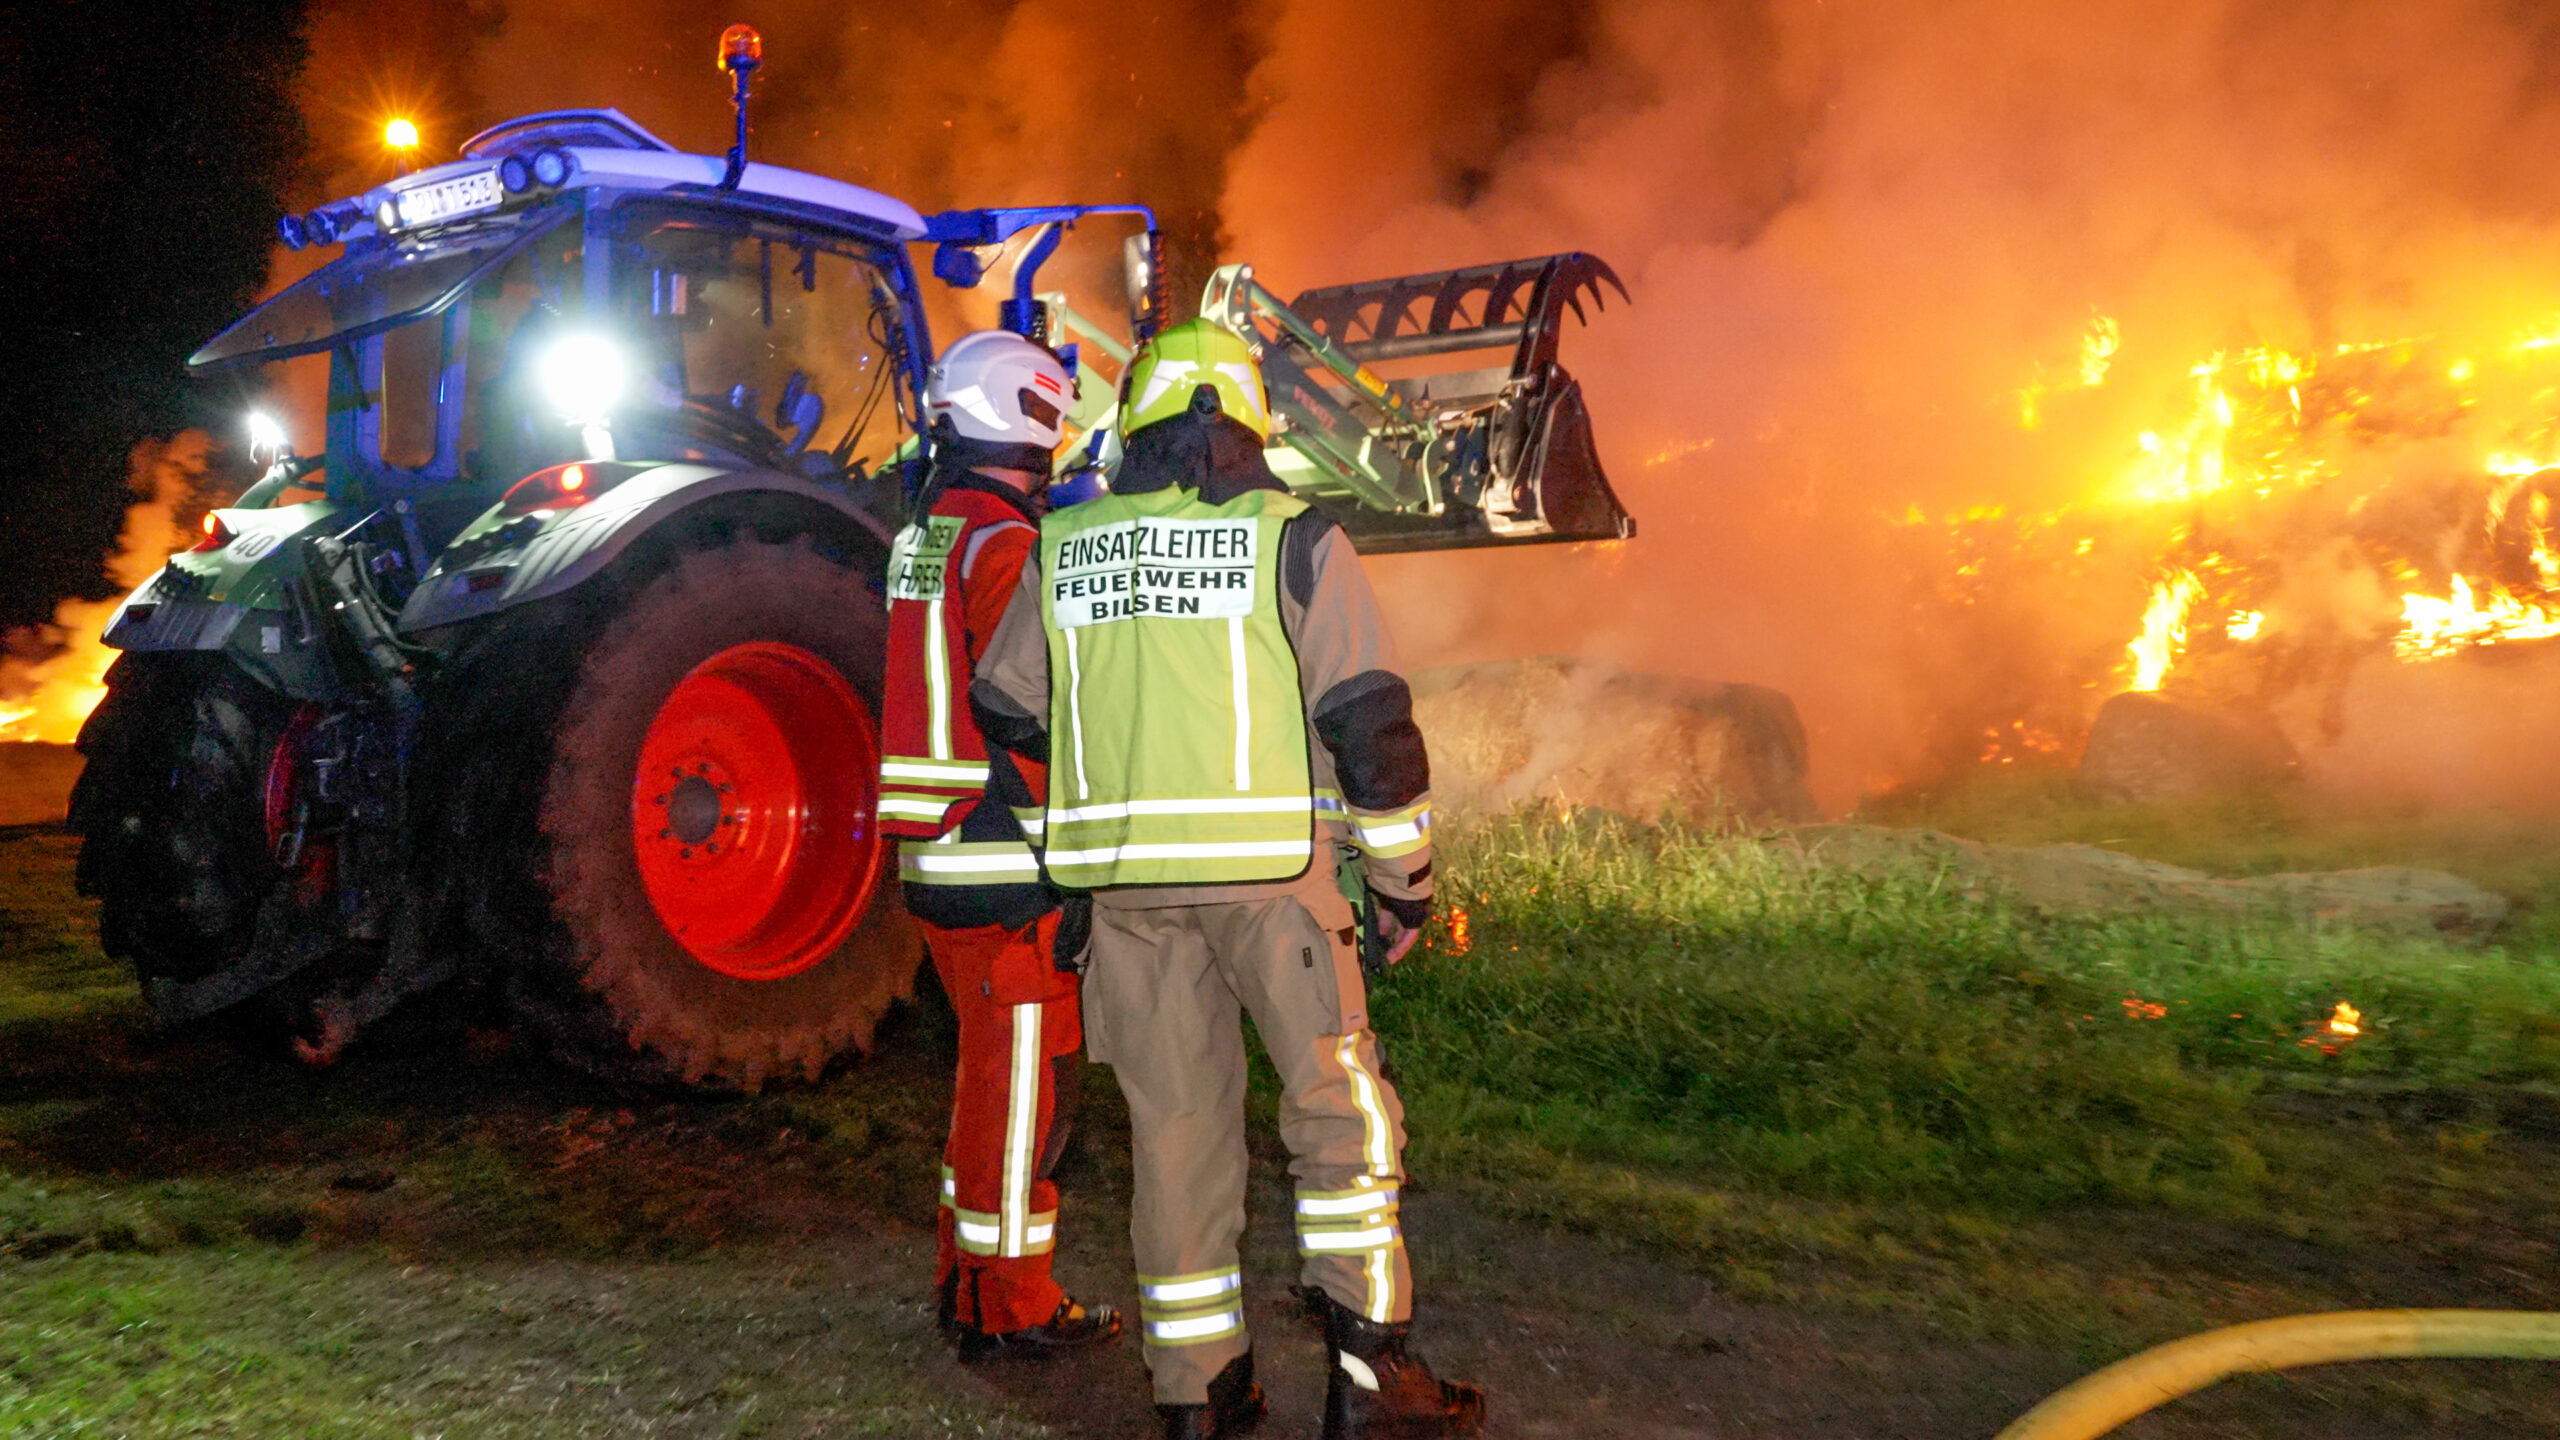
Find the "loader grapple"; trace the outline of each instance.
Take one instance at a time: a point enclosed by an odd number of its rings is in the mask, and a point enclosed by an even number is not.
[[[1226,266],[1211,278],[1201,309],[1257,340],[1275,414],[1271,464],[1284,481],[1334,515],[1364,552],[1384,552],[1626,538],[1635,528],[1602,470],[1580,386],[1556,359],[1564,314],[1584,321],[1623,285],[1605,262],[1587,253],[1568,253],[1314,289],[1282,304],[1254,280],[1249,266]]]

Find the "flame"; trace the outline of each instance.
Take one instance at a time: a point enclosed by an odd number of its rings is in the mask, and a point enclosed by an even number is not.
[[[2203,595],[2204,587],[2192,572],[2181,570],[2155,585],[2144,614],[2142,633],[2126,647],[2132,670],[2126,687],[2132,691],[2157,692],[2187,642],[2187,612]]]
[[[1448,938],[1447,953],[1453,956],[1464,956],[1471,948],[1469,916],[1464,907],[1452,905],[1447,912],[1446,925]]]
[[[2176,688],[2202,703],[2268,711],[2291,692],[2312,686],[2335,695],[2358,665],[2431,663],[2487,646],[2560,638],[2560,547],[2551,512],[2560,501],[2560,316],[2528,332],[2480,335],[2388,334],[2311,346],[2240,342],[2167,367],[2137,332],[2097,315],[2080,338],[2078,367],[2056,355],[2034,367],[2017,397],[2021,427],[2072,435],[2087,422],[2141,401],[2085,399],[2143,373],[2168,373],[2162,407],[2123,426],[2121,450],[2097,450],[2061,504],[2041,513],[1942,503],[1903,510],[1928,598],[1964,653],[2016,671],[2007,689],[1954,697],[1941,756],[2002,764],[2033,760],[2055,734],[2070,752],[2107,694]],[[2088,609],[2121,617],[2113,639],[2056,620]]]
[[[118,654],[100,641],[105,624],[123,597],[102,601],[66,600],[57,606],[51,626],[10,635],[9,654],[0,657],[0,741],[70,743],[107,691],[103,676]],[[190,545],[197,537],[178,523],[177,514],[203,482],[211,466],[212,436],[192,429],[167,440],[144,440],[131,451],[131,484],[146,497],[128,508],[117,551],[106,562],[107,574],[128,593],[164,565],[169,555]]]
[[[2298,1042],[2304,1047],[2318,1049],[2325,1054],[2334,1055],[2364,1036],[2363,1012],[2347,1000],[2339,1000],[2329,1016]]]
[[[2165,1018],[2168,1008],[2164,1003],[2142,1000],[2138,995],[2128,994],[2121,1001],[2126,1017],[2134,1019],[2149,1020]]]

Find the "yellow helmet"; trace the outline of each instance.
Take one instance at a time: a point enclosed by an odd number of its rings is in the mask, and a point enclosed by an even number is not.
[[[1127,372],[1120,417],[1123,440],[1150,425],[1188,412],[1196,391],[1205,385],[1214,391],[1220,412],[1267,441],[1270,429],[1269,404],[1263,380],[1248,343],[1234,331],[1208,318],[1197,318],[1167,328],[1140,347]]]

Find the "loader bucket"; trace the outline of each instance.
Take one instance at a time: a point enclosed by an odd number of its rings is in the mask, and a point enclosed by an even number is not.
[[[1309,290],[1281,307],[1240,273],[1268,339],[1263,363],[1283,425],[1274,440],[1274,470],[1341,522],[1362,551],[1385,552],[1626,538],[1636,528],[1602,471],[1581,386],[1556,359],[1565,313],[1585,322],[1613,288],[1625,299],[1625,288],[1607,264],[1589,253],[1569,253]],[[1226,312],[1237,319],[1239,294],[1228,294]]]

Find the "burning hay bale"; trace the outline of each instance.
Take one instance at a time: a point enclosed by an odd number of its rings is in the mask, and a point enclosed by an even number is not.
[[[1498,813],[1531,801],[1606,810],[1647,822],[1670,816],[1699,823],[1733,816],[1804,821],[1816,813],[1807,785],[1806,739],[1793,702],[1780,692],[1753,685],[1698,682],[1624,671],[1559,657],[1432,668],[1413,676],[1416,718],[1430,745],[1436,799],[1445,813]]]
[[[1970,841],[1931,830],[1836,824],[1803,827],[1772,843],[1791,847],[1809,863],[1873,872],[1919,869],[1940,872],[1983,893],[1997,892],[2038,909],[2065,911],[2150,908],[2249,916],[2278,916],[2368,930],[2404,938],[2439,938],[2467,944],[2484,944],[2511,908],[2507,899],[2445,872],[2397,866],[2225,879],[2088,845],[2066,844],[2029,847]]]
[[[2141,801],[2186,798],[2283,784],[2299,776],[2299,759],[2287,738],[2270,722],[2189,706],[2153,693],[2131,692],[2114,696],[2102,706],[2091,729],[2077,773],[2096,792],[2114,798]]]

